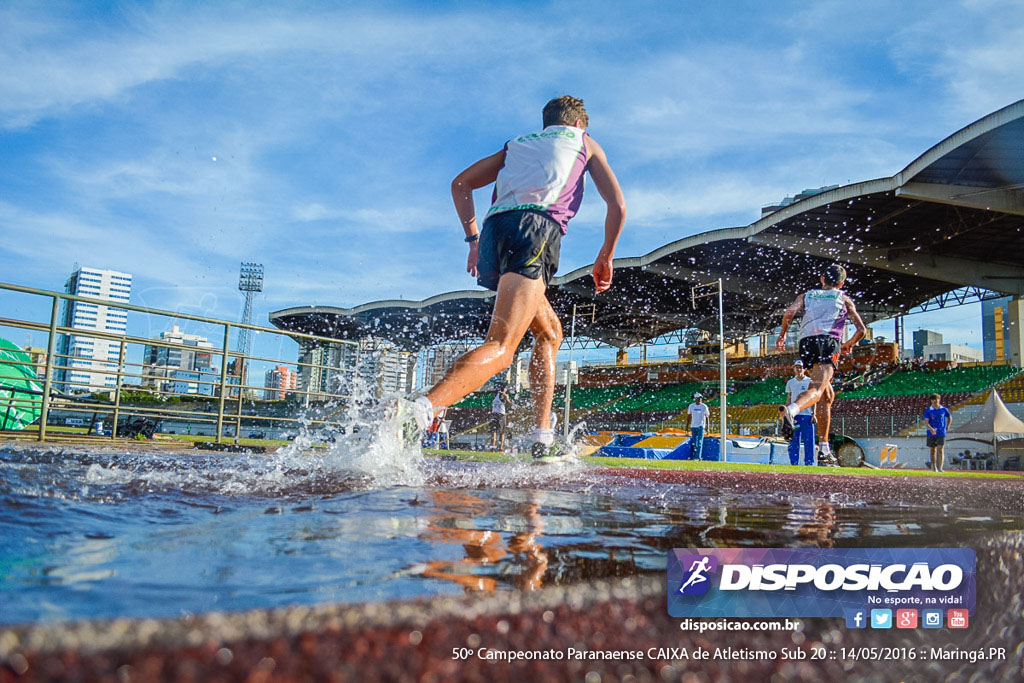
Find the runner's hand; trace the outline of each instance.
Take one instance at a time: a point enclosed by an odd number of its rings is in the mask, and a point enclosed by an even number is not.
[[[776,342],[776,351],[780,353],[785,352],[785,347],[786,337],[780,334]]]
[[[467,260],[467,265],[466,272],[475,278],[478,276],[478,271],[477,267],[479,248],[479,240],[478,240],[469,244],[469,252]]]
[[[841,349],[841,355],[847,356],[852,354],[853,343],[847,342],[842,344]]]
[[[613,271],[612,258],[604,255],[600,255],[594,264],[592,274],[595,286],[595,293],[600,293],[606,291],[611,287],[613,276]]]

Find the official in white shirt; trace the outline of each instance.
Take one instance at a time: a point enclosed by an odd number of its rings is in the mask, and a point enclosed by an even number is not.
[[[805,465],[814,465],[815,459],[815,425],[813,419],[814,406],[801,410],[794,418],[794,433],[788,448],[791,465],[799,465],[799,453],[801,441],[804,445],[805,459]],[[794,365],[794,377],[790,378],[786,384],[787,402],[792,404],[799,395],[807,390],[811,383],[811,379],[806,373],[804,363],[798,359]]]
[[[690,416],[690,429],[691,433],[690,450],[690,459],[698,460],[702,458],[702,449],[705,430],[709,420],[710,410],[703,402],[703,396],[699,393],[694,393],[694,402],[689,405],[687,412]]]

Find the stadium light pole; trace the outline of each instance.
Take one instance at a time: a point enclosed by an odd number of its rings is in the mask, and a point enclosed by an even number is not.
[[[700,298],[705,298],[717,295],[718,299],[720,354],[720,453],[722,462],[727,462],[727,375],[726,352],[724,332],[724,309],[722,279],[720,278],[714,281],[697,285],[691,288],[691,305],[696,310],[696,301]],[[701,289],[707,289],[711,287],[716,289],[700,294],[696,292]]]
[[[566,370],[566,385],[563,428],[564,439],[568,441],[570,430],[570,409],[572,378],[572,357],[575,338],[575,328],[577,313],[577,309],[590,309],[591,322],[593,322],[596,312],[596,306],[592,304],[581,305],[573,304],[571,323],[569,350],[569,355]]]

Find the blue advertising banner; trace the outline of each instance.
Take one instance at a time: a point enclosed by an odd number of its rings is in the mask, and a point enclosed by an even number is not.
[[[976,556],[970,548],[798,548],[730,549],[687,548],[670,550],[667,561],[668,611],[672,617],[845,617],[858,628],[873,611],[872,627],[885,627],[885,612],[920,610],[964,611],[973,616],[975,608]]]

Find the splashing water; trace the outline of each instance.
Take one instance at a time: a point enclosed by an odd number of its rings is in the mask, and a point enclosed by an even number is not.
[[[426,479],[424,472],[424,459],[418,439],[408,444],[402,437],[403,425],[396,412],[387,410],[387,406],[400,399],[398,395],[385,396],[382,400],[376,400],[365,380],[356,373],[338,386],[338,393],[345,393],[351,398],[342,404],[330,404],[322,411],[325,417],[341,416],[329,426],[315,427],[314,420],[306,416],[303,427],[293,442],[275,452],[271,457],[286,466],[294,464],[324,472],[344,473],[372,484],[385,487],[422,485]],[[316,445],[324,442],[330,445],[326,451]]]

